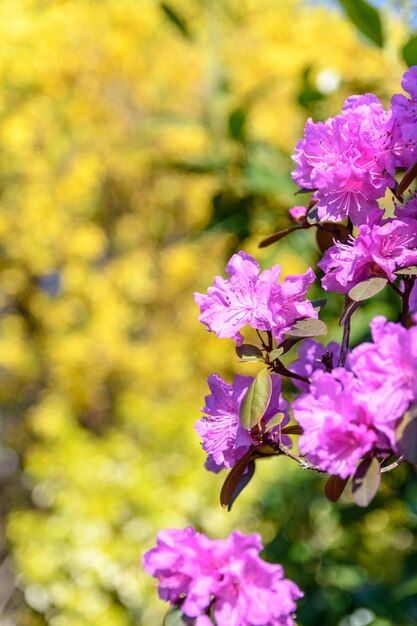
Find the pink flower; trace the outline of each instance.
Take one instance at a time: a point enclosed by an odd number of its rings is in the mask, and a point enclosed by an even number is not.
[[[349,216],[355,225],[374,223],[379,220],[383,212],[378,209],[377,199],[384,197],[386,187],[393,184],[394,163],[392,153],[392,139],[390,129],[390,114],[385,111],[376,97],[370,93],[363,96],[352,96],[346,100],[341,114],[324,122],[313,123],[311,119],[306,124],[304,138],[298,142],[293,159],[298,165],[293,173],[293,180],[303,188],[316,190],[318,216],[320,220],[340,221]]]
[[[384,316],[376,316],[371,323],[371,328],[373,343],[363,343],[353,349],[349,357],[349,364],[352,370],[361,381],[369,396],[369,406],[373,416],[373,422],[378,429],[385,434],[393,446],[395,446],[395,430],[399,420],[408,408],[411,402],[417,401],[417,326],[407,329],[398,323],[388,322]]]
[[[395,204],[395,213],[396,217],[402,219],[402,218],[417,219],[417,193],[414,193],[409,199],[409,200],[402,205],[398,204]]]
[[[379,440],[379,436],[373,424],[373,416],[369,411],[367,399],[360,383],[353,374],[342,368],[336,368],[330,373],[318,371],[313,373],[309,392],[299,397],[293,404],[294,417],[304,430],[299,442],[299,449],[310,461],[329,473],[338,475],[342,478],[347,478],[355,472],[358,461],[375,447]]]
[[[195,293],[194,296],[201,312],[199,320],[220,337],[229,337],[235,339],[239,346],[243,340],[240,330],[247,325],[262,331],[271,331],[278,341],[281,341],[297,319],[304,317],[318,317],[310,301],[303,297],[315,279],[314,273],[310,268],[304,275],[287,277],[282,284],[277,284],[282,268],[278,265],[259,273],[259,264],[249,255],[241,251],[231,258],[225,269],[230,278],[215,277],[213,286],[209,287],[207,295]]]
[[[402,86],[405,91],[410,94],[410,99],[402,94],[397,94],[392,97],[391,104],[392,117],[394,122],[393,127],[394,152],[395,154],[397,167],[408,167],[417,161],[417,66],[412,66],[404,75],[402,81]]]
[[[183,530],[165,530],[158,533],[157,546],[144,554],[143,565],[146,572],[159,580],[159,594],[161,598],[179,606],[184,615],[197,619],[196,624],[206,626],[211,606],[217,626],[295,626],[293,615],[296,608],[295,601],[303,595],[294,582],[284,578],[283,567],[265,562],[258,556],[263,547],[258,534],[245,535],[235,530],[226,540],[211,540],[189,527]]]
[[[290,218],[291,218],[293,222],[301,224],[303,224],[305,221],[306,216],[307,212],[307,208],[303,206],[298,205],[289,209]]]
[[[294,372],[310,379],[314,371],[325,371],[328,363],[332,369],[337,366],[340,353],[340,345],[336,342],[331,342],[326,346],[312,339],[308,338],[303,341],[298,351],[299,359],[293,362],[289,367],[290,371]],[[309,384],[305,382],[296,379],[292,379],[293,384],[303,391],[309,391]]]
[[[228,384],[215,374],[209,377],[208,382],[211,394],[205,397],[206,405],[202,410],[205,416],[194,425],[198,434],[203,440],[203,448],[208,456],[206,466],[209,471],[217,472],[224,468],[232,468],[253,445],[257,445],[258,441],[253,439],[250,432],[242,427],[239,421],[240,406],[253,379],[249,376],[236,376],[232,384]],[[276,413],[281,412],[285,414],[281,427],[289,422],[288,409],[288,402],[281,397],[281,381],[279,376],[272,374],[272,393],[270,402],[263,418],[263,428]],[[269,432],[270,441],[278,441],[279,431],[277,427]],[[283,435],[282,441],[289,445],[290,439]]]
[[[393,282],[398,277],[393,273],[398,269],[417,263],[417,221],[405,218],[386,221],[382,226],[375,225],[371,228],[365,225],[360,226],[358,237],[347,244],[339,242],[327,250],[318,266],[326,273],[321,282],[324,289],[341,293],[348,293],[350,289],[358,283],[372,276],[382,276]]]

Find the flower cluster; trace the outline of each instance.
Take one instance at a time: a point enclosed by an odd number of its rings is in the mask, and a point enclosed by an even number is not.
[[[231,277],[227,280],[221,277],[216,277],[213,286],[209,288],[207,295],[197,293],[193,295],[201,311],[199,320],[207,326],[209,330],[216,333],[218,337],[235,339],[239,346],[243,341],[243,337],[239,331],[247,325],[261,331],[270,331],[277,340],[281,340],[297,319],[308,317],[317,318],[317,313],[310,302],[304,296],[315,279],[315,273],[310,269],[303,275],[289,276],[282,283],[278,284],[281,273],[281,267],[277,265],[260,273],[259,265],[253,257],[241,251],[230,258],[225,271]]]
[[[404,201],[403,195],[417,174],[417,65],[403,76],[403,87],[411,96],[395,95],[387,112],[373,94],[348,97],[340,115],[323,122],[307,122],[303,139],[296,144],[294,179],[303,189],[313,191],[307,207],[293,206],[289,215],[295,225],[268,237],[261,245],[269,245],[296,230],[317,229],[317,242],[324,256],[317,266],[323,271],[322,288],[345,295],[339,324],[343,327],[341,344],[332,341],[325,346],[313,338],[327,333],[326,325],[317,317],[324,300],[313,303],[305,297],[316,276],[312,269],[279,282],[281,271],[279,264],[263,272],[253,257],[241,251],[232,256],[226,267],[227,279],[217,276],[206,294],[194,294],[200,310],[200,321],[218,336],[236,340],[238,356],[264,365],[255,378],[237,375],[231,385],[215,374],[208,378],[209,389],[202,417],[195,425],[207,457],[207,470],[231,469],[221,491],[221,503],[229,508],[252,477],[256,460],[263,456],[286,455],[306,469],[332,474],[325,491],[331,500],[339,498],[348,480],[352,476],[352,495],[358,506],[367,506],[376,493],[382,475],[404,461],[417,464],[417,355],[417,244],[417,192]],[[190,529],[160,533],[157,547],[145,555],[145,569],[160,580],[160,596],[175,605],[198,626],[208,626],[213,618],[218,626],[293,626],[294,601],[302,594],[294,584],[284,579],[282,569],[259,560],[260,541],[256,535],[246,537],[235,531],[226,541],[212,541]],[[372,341],[349,347],[351,319],[364,300],[375,295],[388,284],[399,300],[401,322],[392,322],[379,315],[370,322]],[[387,216],[378,203],[389,187],[396,196],[393,211]],[[260,344],[245,344],[241,330],[247,325],[256,330]],[[394,180],[398,168],[409,167],[400,183]],[[300,342],[297,360],[290,361],[290,350]],[[299,435],[298,452],[288,435]],[[291,380],[292,388],[282,386],[282,376]],[[291,404],[282,391],[289,391]]]
[[[370,227],[366,225],[360,226],[358,236],[345,243],[338,241],[326,251],[322,259],[318,264],[325,274],[322,280],[322,285],[324,289],[340,293],[346,293],[357,284],[373,276],[383,276],[393,283],[397,278],[394,271],[417,263],[417,220],[406,218],[388,220],[381,225],[374,225]]]
[[[160,598],[178,606],[184,615],[195,619],[194,626],[211,626],[211,615],[218,626],[294,626],[295,601],[303,595],[293,581],[285,579],[282,567],[265,562],[258,556],[263,547],[258,534],[246,535],[234,530],[226,540],[212,540],[190,527],[181,530],[171,529],[158,532],[156,547],[148,551],[142,559],[146,572],[160,581],[158,589]]]

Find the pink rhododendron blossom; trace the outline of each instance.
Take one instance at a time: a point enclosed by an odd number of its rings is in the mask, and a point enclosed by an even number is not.
[[[340,353],[340,345],[336,342],[331,342],[326,346],[312,339],[308,338],[303,341],[298,351],[299,358],[289,366],[289,370],[310,379],[314,371],[326,371],[327,364],[332,368],[337,366]],[[309,384],[305,382],[296,379],[292,379],[293,384],[304,391],[309,391]]]
[[[373,424],[373,414],[368,406],[369,402],[360,382],[352,373],[343,368],[335,368],[331,373],[319,371],[314,372],[309,392],[299,397],[293,404],[294,419],[303,427],[303,433],[299,441],[299,449],[309,460],[325,471],[346,478],[354,474],[359,460],[376,446],[380,438]]]
[[[249,449],[253,445],[257,443],[252,437],[249,431],[242,427],[239,420],[240,405],[254,379],[249,376],[236,376],[232,384],[228,384],[215,374],[209,377],[208,382],[211,393],[205,399],[206,405],[202,410],[205,416],[194,425],[198,434],[203,440],[202,446],[208,456],[206,466],[208,470],[217,472],[224,468],[229,468],[236,464]],[[263,429],[276,413],[283,412],[285,416],[280,426],[287,424],[289,420],[288,411],[288,402],[281,397],[281,380],[279,376],[272,374],[272,393],[270,402],[263,418]],[[279,436],[279,427],[271,429],[268,435],[270,440],[277,441]],[[286,445],[290,444],[289,438],[284,435],[281,439]]]
[[[371,328],[373,343],[365,342],[353,349],[349,357],[349,364],[352,370],[361,381],[369,395],[374,425],[387,436],[393,446],[395,443],[395,430],[399,420],[408,408],[411,402],[417,401],[417,327],[405,328],[399,323],[388,322],[384,316],[376,316],[371,323]]]
[[[299,588],[289,579],[285,579],[282,567],[263,561],[259,556],[262,544],[258,534],[246,535],[234,530],[226,540],[211,540],[189,527],[183,530],[165,530],[158,533],[157,546],[144,554],[143,565],[146,572],[159,580],[159,594],[161,598],[179,606],[184,615],[197,619],[196,624],[203,626],[210,623],[205,619],[212,609],[216,626],[295,626],[294,617],[297,599],[303,595]]]
[[[316,208],[320,220],[339,221],[349,217],[355,225],[375,223],[380,220],[383,213],[378,207],[377,200],[383,197],[387,187],[393,185],[394,162],[391,147],[392,142],[390,114],[384,110],[378,99],[372,93],[361,96],[352,96],[346,100],[341,114],[324,122],[313,123],[310,118],[306,124],[304,138],[298,142],[293,159],[298,164],[293,173],[293,180],[303,188],[316,190],[315,196],[318,201]]]
[[[402,88],[411,96],[408,98],[402,94],[397,94],[392,97],[391,104],[391,108],[394,125],[393,127],[394,149],[397,167],[408,167],[417,161],[417,66],[412,66],[404,75],[402,81]]]
[[[315,279],[315,273],[310,269],[303,275],[287,277],[281,284],[277,282],[281,273],[281,268],[278,264],[267,270],[261,272],[258,263],[249,255],[241,251],[231,258],[226,268],[229,278],[216,277],[213,286],[209,287],[207,295],[195,293],[194,296],[201,312],[199,320],[220,337],[234,338],[240,346],[243,340],[240,330],[247,325],[262,331],[271,331],[277,340],[281,341],[297,319],[307,317],[318,317],[310,301],[303,297]]]
[[[398,277],[393,273],[398,269],[417,263],[417,221],[406,218],[390,220],[380,226],[376,225],[371,228],[365,225],[360,226],[358,237],[346,244],[339,242],[327,250],[318,266],[326,273],[321,282],[324,289],[346,294],[356,284],[373,276],[382,276],[387,278],[391,281],[395,281]]]

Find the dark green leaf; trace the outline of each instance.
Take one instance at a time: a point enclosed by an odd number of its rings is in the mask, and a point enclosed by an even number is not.
[[[351,300],[358,302],[365,300],[372,297],[381,291],[385,287],[388,282],[387,278],[377,277],[372,277],[368,279],[359,283],[350,289],[348,295]]]
[[[280,412],[281,413],[276,413],[268,422],[266,426],[264,431],[265,433],[270,432],[270,431],[281,423],[285,416],[285,414]]]
[[[353,477],[352,488],[352,494],[354,502],[361,507],[367,507],[377,493],[381,480],[380,465],[376,457],[364,459],[359,465]]]
[[[220,495],[220,500],[222,507],[227,507],[234,494],[246,469],[253,459],[255,455],[255,449],[251,448],[238,462],[230,471],[222,487]]]
[[[312,67],[308,65],[303,71],[301,79],[301,83],[298,95],[298,103],[302,106],[308,109],[312,103],[322,100],[325,97],[324,94],[317,89],[311,79],[310,74],[311,76]]]
[[[337,502],[341,496],[345,488],[349,478],[343,479],[337,475],[331,475],[327,481],[324,488],[325,494],[328,499],[333,502]]]
[[[417,64],[417,35],[412,35],[404,46],[402,50],[402,55],[407,65],[410,67]]]
[[[229,129],[229,134],[231,138],[242,143],[246,140],[246,125],[247,113],[242,107],[238,107],[232,111],[229,117],[228,123]]]
[[[236,353],[239,358],[243,360],[252,360],[256,361],[263,358],[263,354],[260,348],[255,345],[249,344],[243,344],[240,346],[236,347]]]
[[[319,223],[320,221],[318,214],[318,210],[317,207],[313,206],[308,212],[306,218],[307,222],[311,225],[315,225]]]
[[[254,474],[255,470],[255,460],[251,460],[247,466],[247,471],[241,477],[233,493],[228,502],[227,507],[228,511],[230,511],[234,502],[243,490],[248,484],[251,480]]]
[[[259,248],[267,247],[273,243],[282,239],[293,232],[302,228],[303,227],[298,226],[292,227],[281,230],[263,239],[258,245]]]
[[[378,10],[365,0],[339,0],[339,2],[346,12],[348,16],[355,26],[367,37],[379,47],[383,47],[384,43],[384,39],[381,20]]]
[[[412,266],[405,267],[395,271],[394,273],[397,275],[417,275],[417,267],[416,265],[412,265]]]
[[[244,429],[250,430],[261,421],[270,401],[272,390],[272,386],[271,377],[267,369],[262,369],[257,375],[250,386],[240,406],[240,422]]]
[[[320,311],[326,305],[327,301],[327,299],[323,298],[321,299],[312,300],[311,302],[313,306],[316,311]]]
[[[405,191],[406,191],[417,176],[417,162],[410,166],[404,174],[403,177],[399,183],[396,190],[396,195],[400,198]]]
[[[282,428],[281,430],[281,434],[295,435],[299,435],[303,434],[303,430],[302,427],[297,424],[292,424],[294,425],[289,425]]]
[[[282,347],[280,347],[276,349],[271,351],[269,354],[269,361],[271,362],[278,358],[284,353],[284,348]]]
[[[199,174],[214,174],[223,171],[227,166],[227,162],[208,156],[202,156],[200,157],[191,158],[188,160],[175,160],[165,163],[166,167],[185,172]]]
[[[322,321],[318,319],[310,318],[305,318],[307,319],[298,320],[295,324],[287,334],[294,337],[311,337],[323,335],[327,333],[327,328],[326,324]]]
[[[410,463],[417,464],[417,407],[415,406],[410,409],[404,416],[396,430],[396,435],[398,450]]]
[[[184,17],[178,13],[178,11],[169,4],[165,2],[160,2],[160,7],[165,15],[168,19],[181,33],[186,39],[191,39],[191,33],[189,29],[188,25]]]

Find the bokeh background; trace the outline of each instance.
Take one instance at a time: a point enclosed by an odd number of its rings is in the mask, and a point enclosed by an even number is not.
[[[280,562],[307,594],[298,612],[300,626],[409,626],[417,623],[417,480],[405,466],[385,479],[381,493],[368,510],[357,510],[347,496],[333,506],[323,496],[323,480],[293,467],[288,459],[260,462],[255,479],[228,514],[217,500],[223,476],[208,475],[193,425],[205,400],[207,376],[215,371],[230,380],[235,372],[254,373],[252,364],[237,364],[231,340],[218,340],[199,326],[192,291],[205,291],[233,251],[242,248],[258,257],[263,267],[280,262],[285,274],[302,272],[319,258],[312,233],[303,232],[262,251],[257,248],[261,238],[288,223],[287,210],[295,203],[290,156],[308,115],[320,120],[337,113],[346,96],[373,90],[387,105],[405,69],[403,46],[413,55],[413,2],[378,2],[383,38],[372,20],[370,33],[348,19],[350,3],[274,0],[0,0],[0,625],[5,626],[159,626],[166,609],[140,566],[141,553],[153,545],[158,528],[193,525],[217,539],[234,529],[263,534],[267,558]],[[396,318],[396,304],[385,294],[355,318],[354,340],[365,336],[368,318],[377,310]],[[324,311],[333,338],[340,338],[336,320],[341,304],[336,298]]]

